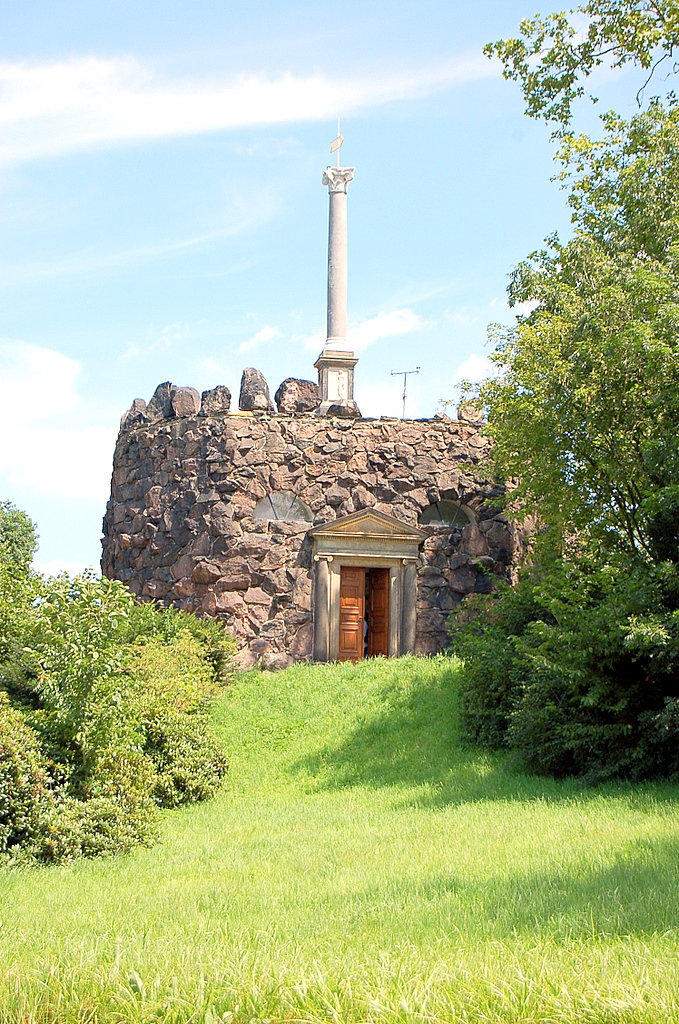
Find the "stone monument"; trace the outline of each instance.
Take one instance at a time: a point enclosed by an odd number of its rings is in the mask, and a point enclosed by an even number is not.
[[[325,345],[314,365],[317,370],[322,403],[317,411],[318,416],[331,414],[344,417],[360,417],[360,412],[353,398],[354,382],[354,368],[358,360],[348,347],[346,337],[348,264],[347,257],[347,189],[354,176],[354,168],[339,166],[339,154],[343,139],[339,133],[330,148],[337,154],[335,167],[326,167],[321,182],[329,188],[328,275],[327,286],[327,335]]]
[[[432,654],[446,648],[448,614],[470,593],[491,591],[498,580],[509,580],[525,539],[500,510],[503,488],[487,478],[482,464],[489,445],[479,410],[465,405],[456,421],[443,416],[422,420],[362,419],[353,397],[355,358],[346,341],[347,275],[347,190],[354,169],[338,165],[322,176],[329,190],[327,342],[316,362],[320,383],[287,377],[276,391],[274,408],[266,380],[255,368],[244,369],[237,410],[231,407],[231,390],[223,384],[202,393],[164,381],[148,403],[137,398],[123,418],[114,456],[111,496],[104,521],[102,569],[106,576],[123,581],[135,595],[222,620],[238,642],[238,664],[278,668],[298,660],[334,661],[415,653]],[[339,152],[339,132],[331,150]]]

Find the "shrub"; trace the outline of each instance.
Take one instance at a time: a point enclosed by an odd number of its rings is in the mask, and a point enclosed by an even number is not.
[[[12,565],[0,562],[0,688],[11,695],[12,701],[29,705],[35,702],[35,681],[39,666],[33,650],[33,632],[35,621],[35,604],[41,592],[41,579]]]
[[[10,706],[6,695],[0,690],[0,853],[10,852],[19,847],[34,848],[40,834],[44,817],[49,810],[52,798],[49,788],[49,778],[36,735],[25,723],[22,715]]]
[[[461,725],[467,739],[491,748],[499,748],[507,744],[507,731],[518,698],[531,670],[531,662],[520,641],[530,623],[544,617],[552,618],[540,602],[538,593],[530,577],[525,577],[513,588],[502,584],[494,594],[472,596],[452,614],[450,630],[452,649],[465,663],[464,683],[461,695]]]
[[[154,799],[163,806],[172,806],[204,799],[212,795],[223,779],[227,769],[227,761],[211,729],[207,709],[215,690],[214,672],[206,661],[201,641],[184,627],[167,643],[155,637],[134,651],[131,667],[143,706],[143,750],[151,762],[155,775],[152,787]]]
[[[0,852],[48,861],[119,852],[154,838],[156,805],[171,806],[210,797],[226,775],[227,761],[210,728],[208,709],[220,676],[225,677],[234,643],[216,623],[204,623],[184,613],[137,604],[124,585],[86,573],[73,579],[63,576],[45,582],[14,566],[0,565]]]
[[[528,769],[558,776],[575,774],[595,783],[611,777],[635,779],[679,774],[679,578],[674,563],[598,566],[583,558],[570,563],[550,564],[524,578],[517,589],[483,605],[472,622],[453,621],[452,646],[467,660],[463,688],[463,725],[467,738],[489,745],[504,745],[518,752]]]
[[[155,818],[151,805],[130,807],[128,803],[106,797],[93,797],[83,800],[68,796],[50,805],[42,818],[33,849],[24,852],[43,862],[60,862],[71,861],[79,857],[89,857],[127,852],[136,845],[152,842],[157,834]]]

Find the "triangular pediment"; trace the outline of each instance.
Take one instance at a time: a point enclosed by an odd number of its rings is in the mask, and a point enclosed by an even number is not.
[[[313,528],[308,532],[311,537],[358,537],[373,537],[407,539],[419,542],[425,538],[426,534],[421,530],[382,512],[374,509],[367,508]]]

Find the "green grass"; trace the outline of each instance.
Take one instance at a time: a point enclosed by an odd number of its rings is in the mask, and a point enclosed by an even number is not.
[[[201,1022],[430,1022],[641,1024],[679,1021],[679,885],[678,786],[609,786],[595,790],[519,775],[501,757],[460,747],[455,733],[456,667],[451,661],[408,658],[353,666],[299,667],[277,674],[245,673],[223,697],[216,714],[233,766],[227,788],[212,802],[165,815],[162,845],[113,860],[0,872],[0,1022]]]

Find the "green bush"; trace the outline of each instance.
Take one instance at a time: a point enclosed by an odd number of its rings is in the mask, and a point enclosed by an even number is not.
[[[227,678],[234,643],[216,623],[204,623],[184,613],[137,604],[124,585],[86,573],[73,579],[64,576],[44,581],[15,566],[0,564],[0,853],[17,858],[56,861],[123,851],[138,843],[150,842],[155,833],[155,808],[200,800],[213,794],[226,775],[227,761],[209,725],[209,706],[219,682]]]
[[[594,783],[610,778],[636,779],[679,776],[679,573],[674,563],[607,564],[599,567],[583,557],[570,563],[547,563],[524,578],[515,590],[487,600],[467,622],[459,616],[452,623],[452,648],[466,660],[463,687],[463,728],[468,739],[491,746],[505,746],[517,752],[528,769],[557,776],[576,775]]]
[[[36,688],[41,704],[30,721],[41,734],[51,757],[66,768],[70,788],[77,793],[96,766],[99,750],[113,748],[122,751],[140,748],[138,715],[129,713],[135,705],[134,688],[126,672],[126,648],[122,642],[125,621],[133,609],[133,598],[122,583],[96,578],[93,573],[86,573],[73,579],[63,576],[50,580],[34,611],[33,648],[40,667]]]
[[[468,740],[493,748],[505,746],[510,719],[515,709],[517,697],[530,672],[530,661],[519,641],[529,623],[547,614],[530,582],[527,578],[514,588],[504,585],[491,595],[473,595],[453,615],[451,622],[452,645],[456,654],[465,661],[465,683],[461,696],[461,726]]]
[[[206,661],[201,641],[185,627],[165,643],[154,637],[135,650],[130,669],[134,677],[143,706],[143,750],[151,762],[155,775],[152,789],[154,798],[161,806],[172,806],[204,799],[212,795],[221,783],[227,770],[227,761],[212,731],[207,710],[215,689],[214,672]]]
[[[21,714],[10,706],[6,695],[0,690],[0,853],[6,853],[20,847],[34,848],[41,831],[44,818],[52,806],[52,795],[49,788],[50,782],[45,762],[41,754],[37,736],[26,725]]]

